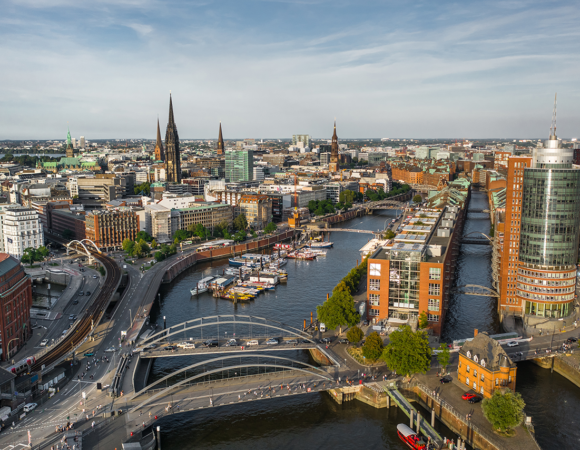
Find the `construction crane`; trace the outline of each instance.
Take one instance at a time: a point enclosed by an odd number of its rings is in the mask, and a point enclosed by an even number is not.
[[[294,173],[294,199],[295,207],[294,214],[292,218],[289,218],[289,226],[295,228],[300,226],[300,216],[298,206],[297,182],[297,175],[298,174]]]

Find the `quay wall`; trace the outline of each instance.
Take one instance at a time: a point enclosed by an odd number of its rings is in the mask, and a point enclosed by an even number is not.
[[[539,366],[546,369],[550,369],[561,375],[579,387],[580,387],[580,367],[576,361],[568,356],[557,356],[555,357],[550,357],[534,359],[533,362]]]

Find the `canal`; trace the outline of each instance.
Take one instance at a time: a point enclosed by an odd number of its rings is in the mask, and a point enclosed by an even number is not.
[[[164,448],[187,449],[258,449],[331,448],[339,449],[366,448],[406,449],[396,435],[396,424],[408,422],[408,418],[397,408],[378,410],[356,401],[338,405],[325,393],[241,404],[226,408],[178,414],[160,420]],[[261,295],[253,303],[235,305],[228,301],[214,298],[207,293],[193,299],[188,291],[204,276],[220,273],[228,266],[226,260],[202,264],[184,273],[171,284],[161,286],[161,300],[153,309],[151,319],[162,327],[164,315],[168,326],[190,319],[221,314],[247,314],[274,319],[299,328],[338,282],[360,259],[359,249],[368,241],[370,235],[336,232],[329,237],[335,244],[326,257],[313,261],[290,261],[285,267],[289,274],[288,283]],[[557,439],[561,448],[570,448],[578,442],[577,431],[562,432],[557,436],[550,436],[555,424],[570,423],[578,411],[578,389],[562,377],[528,363],[519,366],[518,389],[528,404],[527,413],[533,417],[538,439],[544,448],[551,448],[548,439]],[[474,328],[492,333],[501,332],[494,298],[459,295],[451,297],[443,336],[446,341],[472,336]],[[465,245],[460,253],[456,276],[459,285],[472,284],[491,286],[491,270],[489,266],[491,246]],[[354,219],[340,226],[344,227],[374,230],[383,227],[386,219],[395,216],[395,211],[386,210],[374,215]],[[479,213],[469,213],[464,233],[480,232],[488,234],[490,227],[489,217]],[[162,358],[155,361],[151,375],[154,379],[167,375],[185,362]],[[559,402],[555,408],[546,407],[554,403],[538,403],[543,386],[549,384]],[[473,192],[470,208],[488,209],[485,193]],[[449,438],[457,438],[450,430],[438,423],[439,431]],[[308,352],[297,352],[294,358],[308,360]]]

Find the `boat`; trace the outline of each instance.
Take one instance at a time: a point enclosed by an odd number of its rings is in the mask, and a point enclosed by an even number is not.
[[[327,256],[327,252],[323,250],[317,249],[311,249],[310,252],[314,254],[318,257],[325,257]]]
[[[397,424],[397,432],[401,440],[406,443],[408,447],[414,450],[421,450],[426,449],[426,444],[424,440],[408,426],[404,424]]]
[[[333,242],[326,242],[322,241],[324,242],[311,242],[310,245],[311,248],[332,248],[333,246]]]
[[[312,252],[306,251],[300,251],[298,252],[294,252],[287,254],[287,258],[293,259],[306,260],[313,260],[316,258],[316,254]]]
[[[196,287],[195,287],[190,291],[192,296],[194,295],[198,295],[199,294],[207,291],[209,287],[209,283],[216,277],[210,276],[202,279],[197,283]]]
[[[253,268],[258,266],[251,260],[246,258],[238,257],[234,257],[236,258],[229,258],[229,265],[235,267],[237,267],[244,266]]]

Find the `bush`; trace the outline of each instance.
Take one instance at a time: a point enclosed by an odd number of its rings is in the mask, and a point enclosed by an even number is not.
[[[98,270],[101,275],[104,276],[106,275],[106,272],[103,266],[99,266]]]
[[[413,202],[418,204],[419,202],[420,204],[423,200],[421,195],[418,194],[413,197]]]
[[[363,338],[364,337],[364,333],[358,326],[354,326],[348,330],[346,334],[346,338],[352,343],[356,343],[360,342]]]
[[[362,352],[364,357],[370,361],[376,361],[382,354],[384,346],[382,339],[379,334],[375,331],[370,334],[367,338],[362,348]]]
[[[484,415],[495,429],[501,431],[506,431],[518,425],[522,421],[525,403],[519,393],[515,393],[508,389],[504,394],[499,390],[495,390],[492,397],[484,399],[482,403],[482,409]]]

